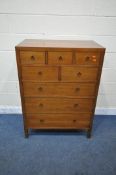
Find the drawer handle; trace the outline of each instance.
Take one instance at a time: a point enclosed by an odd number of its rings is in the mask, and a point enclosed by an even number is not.
[[[78,72],[77,75],[79,77],[83,74],[80,72]]]
[[[43,91],[43,88],[41,87],[38,88],[39,91]]]
[[[35,58],[32,54],[31,59],[31,60],[35,60]]]
[[[42,119],[40,119],[40,123],[43,123],[45,121]]]
[[[75,123],[76,121],[74,118],[73,122]]]
[[[39,107],[43,107],[43,104],[41,103],[40,102]]]
[[[92,57],[92,61],[94,62],[98,61],[96,59],[96,56],[94,54]]]
[[[40,71],[39,70],[38,75],[42,75],[42,72]]]
[[[85,59],[85,61],[89,61],[90,59],[90,57],[88,55]]]
[[[59,61],[62,61],[63,59],[63,57],[61,55],[59,58]]]
[[[75,91],[78,92],[80,91],[80,88],[76,88]]]
[[[80,104],[74,104],[74,108],[77,108],[79,105]]]

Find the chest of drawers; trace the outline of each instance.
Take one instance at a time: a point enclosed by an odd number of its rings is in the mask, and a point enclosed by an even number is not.
[[[87,136],[90,137],[91,135],[92,125],[93,119],[96,103],[99,85],[102,68],[105,49],[94,41],[73,41],[39,40],[25,40],[15,47],[16,51],[17,64],[21,98],[24,125],[25,137],[28,137],[29,133],[29,129],[81,129],[87,131]]]

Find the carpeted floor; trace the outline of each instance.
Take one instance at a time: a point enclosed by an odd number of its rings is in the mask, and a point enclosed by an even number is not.
[[[84,132],[49,132],[45,131],[37,132],[32,132],[29,138],[25,139],[23,136],[23,130],[22,117],[19,115],[0,115],[0,175],[116,175],[116,116],[95,116],[93,131],[93,135],[91,139],[87,139]]]

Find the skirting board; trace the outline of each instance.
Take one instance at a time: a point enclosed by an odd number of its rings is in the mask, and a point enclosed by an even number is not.
[[[0,114],[21,114],[22,112],[21,107],[19,106],[0,106]],[[116,115],[116,108],[96,108],[95,113],[97,115]]]

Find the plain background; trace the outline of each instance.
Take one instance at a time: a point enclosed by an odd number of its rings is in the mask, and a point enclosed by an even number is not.
[[[97,103],[96,113],[109,114],[116,114],[116,1],[114,0],[49,0],[0,0],[0,112],[18,112],[20,108],[20,97],[18,81],[17,72],[15,53],[15,46],[25,38],[46,39],[85,39],[94,40],[105,47],[106,47],[106,52],[101,81]]]

